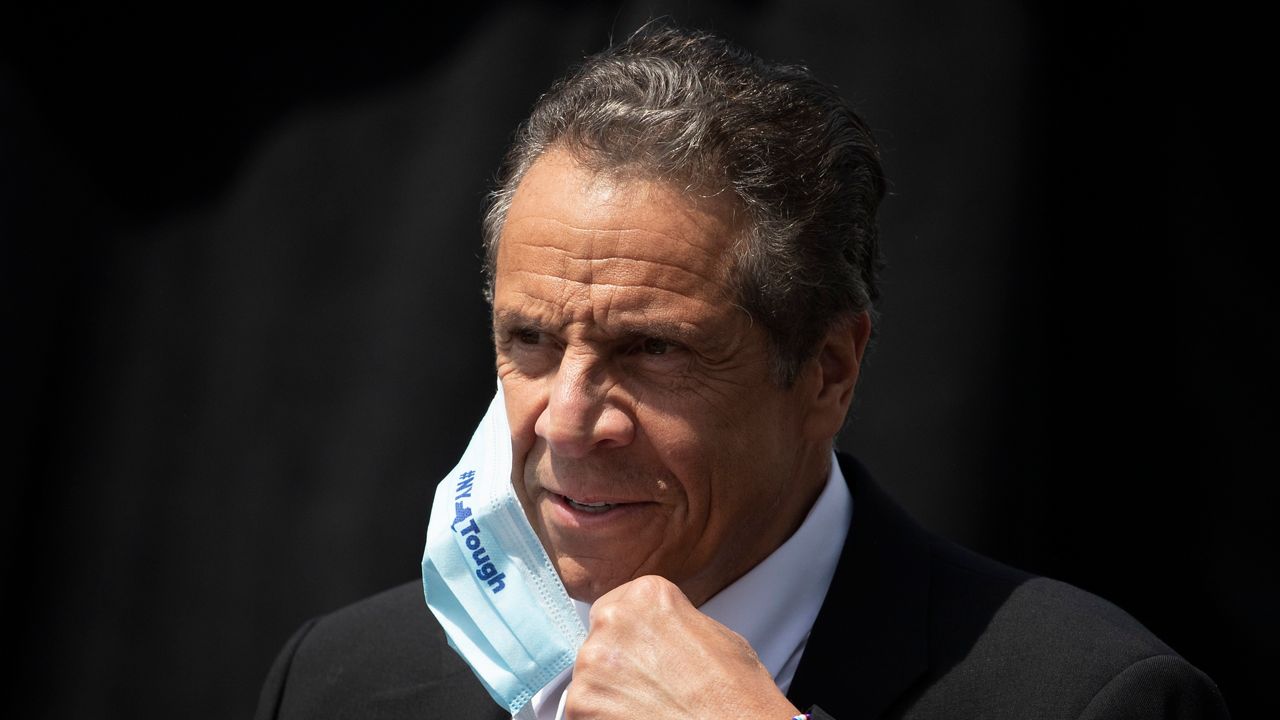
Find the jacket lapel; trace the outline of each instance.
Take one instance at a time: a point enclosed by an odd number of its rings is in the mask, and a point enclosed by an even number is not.
[[[816,620],[790,690],[789,699],[803,711],[816,704],[835,717],[872,718],[881,716],[927,669],[927,624],[929,581],[929,542],[927,534],[877,486],[861,463],[849,455],[838,454],[840,465],[853,497],[852,522],[833,581]]]

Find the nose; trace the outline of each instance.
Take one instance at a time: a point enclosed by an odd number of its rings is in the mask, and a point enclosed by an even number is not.
[[[590,352],[569,348],[563,353],[558,369],[549,380],[547,404],[535,423],[535,434],[546,441],[552,453],[568,457],[583,457],[595,450],[627,446],[635,436],[634,420],[617,402],[607,397],[612,381],[605,377],[606,372]]]

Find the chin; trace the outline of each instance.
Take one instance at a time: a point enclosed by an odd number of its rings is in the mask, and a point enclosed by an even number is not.
[[[618,577],[610,573],[593,572],[574,560],[563,560],[558,563],[554,563],[569,596],[575,600],[588,603],[593,603],[602,596],[631,580],[631,576]]]

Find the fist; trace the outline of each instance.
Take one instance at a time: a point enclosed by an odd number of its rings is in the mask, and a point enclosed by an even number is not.
[[[744,638],[694,608],[677,586],[659,576],[645,576],[623,584],[598,599],[591,609],[589,634],[578,653],[565,703],[565,720],[591,720],[607,718],[655,718],[724,717],[769,720],[786,720],[798,712],[776,687],[771,676]]]

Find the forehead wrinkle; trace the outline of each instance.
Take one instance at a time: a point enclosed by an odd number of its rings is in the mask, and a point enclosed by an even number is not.
[[[605,336],[648,335],[665,335],[677,339],[690,340],[707,334],[708,326],[716,323],[720,310],[718,305],[665,289],[643,287],[640,293],[634,293],[632,287],[605,283],[594,283],[589,290],[590,316],[593,322],[591,329],[598,330]],[[662,304],[662,298],[654,296],[674,296],[674,300],[682,305],[675,318],[668,317],[672,307]],[[690,303],[696,306],[697,312],[691,313]]]
[[[509,303],[515,307],[502,307],[495,303],[493,314],[493,322],[495,329],[502,327],[511,328],[525,326],[546,330],[559,330],[571,323],[571,318],[563,319],[565,305],[545,298],[540,295],[527,292],[517,287],[503,292],[505,300],[508,293],[519,298],[513,303]]]
[[[595,266],[601,269],[596,271],[609,270],[612,266],[624,263],[637,263],[662,267],[673,270],[683,275],[691,276],[698,281],[700,286],[705,283],[715,283],[719,279],[709,272],[701,272],[678,263],[654,258],[642,258],[624,255],[616,255],[611,257],[597,258],[591,261]]]
[[[703,269],[691,269],[678,263],[655,259],[615,256],[599,258],[562,258],[546,262],[520,263],[526,267],[504,267],[501,273],[509,278],[515,277],[528,278],[531,284],[544,282],[549,285],[567,283],[608,288],[632,288],[673,293],[692,299],[708,298],[719,301],[725,300],[723,287],[718,277]]]
[[[640,247],[650,247],[662,244],[635,239],[631,236],[653,236],[689,247],[714,263],[722,256],[736,233],[719,227],[720,223],[715,221],[702,222],[694,221],[708,242],[700,242],[686,233],[674,233],[652,228],[618,227],[590,227],[575,225],[550,216],[526,215],[513,220],[509,225],[513,227],[529,223],[554,225],[561,230],[573,235],[588,235],[588,249],[586,255],[574,253],[568,249],[560,246],[555,242],[556,230],[533,231],[529,237],[519,242],[531,247],[552,248],[577,259],[589,259],[594,253],[594,241],[607,240],[616,245],[632,245]],[[548,242],[530,242],[545,236],[552,236]],[[627,256],[615,250],[612,255]],[[685,213],[693,218],[693,213]]]

